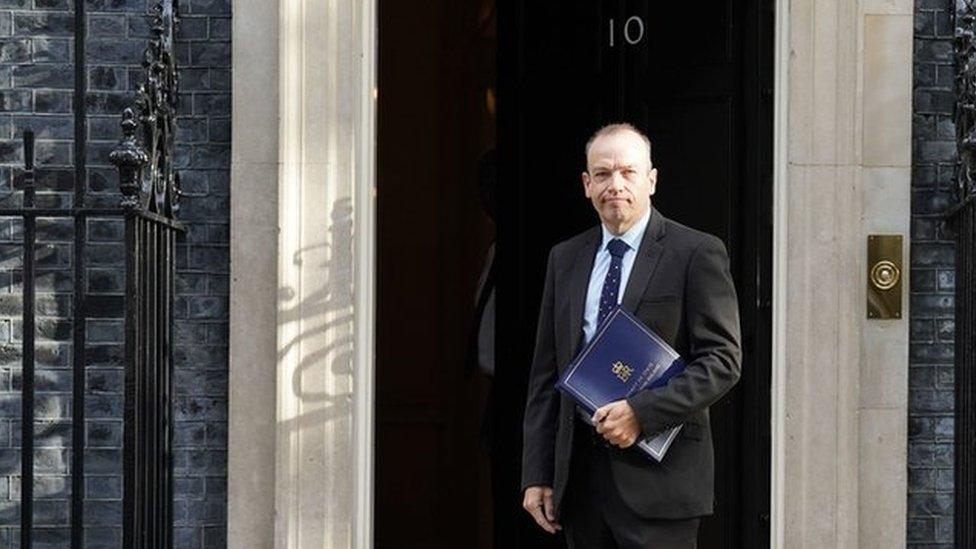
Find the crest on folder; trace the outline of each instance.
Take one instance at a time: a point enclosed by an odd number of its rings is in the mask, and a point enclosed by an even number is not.
[[[633,369],[620,361],[613,362],[611,369],[612,371],[621,381],[626,383],[629,379],[633,372]]]

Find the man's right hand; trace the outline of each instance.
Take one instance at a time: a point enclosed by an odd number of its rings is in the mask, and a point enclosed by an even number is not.
[[[551,487],[547,486],[530,486],[524,491],[523,507],[533,518],[538,525],[548,533],[553,534],[562,529],[561,525],[556,522],[555,518],[553,500],[553,491]]]

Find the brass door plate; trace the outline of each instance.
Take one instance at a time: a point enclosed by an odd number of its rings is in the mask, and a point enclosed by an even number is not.
[[[902,285],[903,273],[902,250],[902,235],[868,235],[867,289],[867,318],[872,319],[900,319],[902,315]]]

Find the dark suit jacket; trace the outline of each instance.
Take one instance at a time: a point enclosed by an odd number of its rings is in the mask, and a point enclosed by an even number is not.
[[[627,399],[638,417],[643,437],[683,422],[684,427],[660,464],[645,457],[635,449],[609,448],[612,474],[622,499],[639,515],[656,518],[683,518],[712,514],[714,493],[714,461],[708,409],[740,379],[741,359],[738,306],[724,245],[719,239],[667,219],[652,207],[650,218],[620,304],[672,345],[686,359],[686,371],[672,379],[665,387],[642,391]],[[549,256],[525,411],[522,486],[551,485],[558,514],[567,484],[572,447],[574,408],[572,400],[553,389],[555,381],[579,350],[587,285],[602,234],[599,225],[553,247]]]

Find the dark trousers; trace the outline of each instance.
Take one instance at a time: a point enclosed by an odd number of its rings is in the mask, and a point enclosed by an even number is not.
[[[612,477],[608,454],[608,447],[601,436],[590,426],[577,419],[575,430],[569,485],[565,496],[560,519],[570,549],[695,549],[697,545],[697,536],[700,519],[696,518],[678,520],[650,519],[636,515],[621,499]]]

